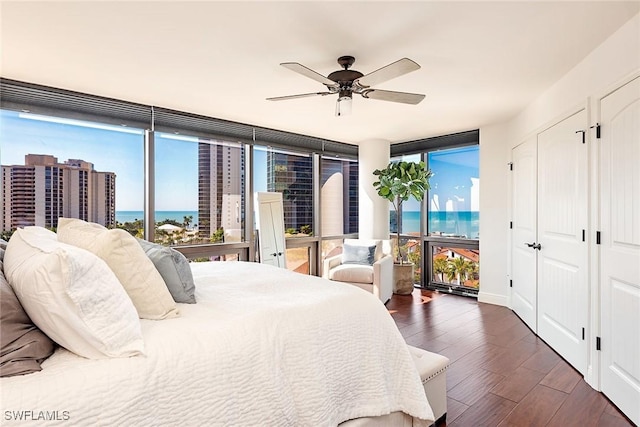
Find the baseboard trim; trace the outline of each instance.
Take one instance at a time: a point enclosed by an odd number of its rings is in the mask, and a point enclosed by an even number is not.
[[[488,293],[484,292],[481,289],[478,294],[478,302],[487,303],[506,307],[510,307],[510,302],[508,297],[504,295]]]

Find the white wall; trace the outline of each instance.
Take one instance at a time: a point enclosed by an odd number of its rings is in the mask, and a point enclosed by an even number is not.
[[[482,184],[480,192],[480,249],[481,253],[479,301],[503,305],[510,305],[510,289],[508,283],[509,247],[508,216],[509,178],[506,165],[509,161],[511,149],[521,143],[529,136],[534,135],[560,119],[577,106],[595,104],[592,100],[597,99],[640,70],[640,14],[637,14],[591,53],[580,63],[538,97],[517,116],[505,123],[480,128],[480,177]],[[596,124],[598,113],[595,108],[590,108],[590,124]]]
[[[389,202],[378,195],[373,186],[373,182],[377,180],[373,174],[373,170],[385,168],[388,164],[390,160],[390,142],[386,140],[378,139],[361,142],[359,145],[358,164],[359,182],[359,237],[363,239],[389,239]]]
[[[511,131],[510,147],[514,147],[524,140],[528,134],[542,130],[565,113],[571,108],[579,104],[583,104],[591,97],[603,96],[605,91],[640,68],[640,14],[637,14],[591,53],[579,64],[551,87],[544,92],[510,123]],[[592,111],[592,119],[595,119],[596,111]]]
[[[480,226],[480,289],[478,297],[479,301],[502,305],[509,306],[509,299],[507,269],[507,259],[508,217],[508,165],[510,153],[505,142],[509,140],[506,125],[498,125],[485,127],[480,129]]]

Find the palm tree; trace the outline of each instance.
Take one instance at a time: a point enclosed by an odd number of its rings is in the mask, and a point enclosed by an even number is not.
[[[193,215],[183,216],[183,224],[185,229],[187,229],[188,228],[190,224],[193,219]]]
[[[455,268],[452,263],[449,259],[447,263],[446,275],[448,282],[451,283],[456,279],[456,272]]]
[[[478,273],[478,265],[475,261],[467,260],[467,278],[469,279],[473,278],[474,274]]]
[[[459,286],[463,283],[466,278],[466,276],[468,269],[468,262],[462,257],[454,257],[450,262],[451,267],[457,279]]]
[[[440,275],[440,281],[444,283],[444,275],[447,271],[447,267],[448,261],[446,258],[437,258],[433,260],[433,272]]]

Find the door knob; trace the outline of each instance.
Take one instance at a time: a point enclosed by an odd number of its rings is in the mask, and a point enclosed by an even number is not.
[[[537,250],[541,250],[541,245],[538,243],[537,245],[534,241],[533,243],[524,243],[529,247]]]

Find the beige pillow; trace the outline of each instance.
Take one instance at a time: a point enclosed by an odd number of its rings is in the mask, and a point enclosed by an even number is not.
[[[119,282],[106,263],[90,252],[58,241],[55,233],[40,227],[26,227],[13,232],[5,254],[4,265],[6,277],[30,319],[45,333],[60,345],[81,356],[93,359],[109,357],[125,357],[143,354],[144,345],[140,323],[134,306]]]
[[[179,316],[178,309],[161,276],[147,256],[135,238],[126,231],[119,229],[108,229],[98,224],[86,222],[78,219],[59,218],[57,232],[60,241],[88,250],[104,260],[114,273],[128,294],[137,310],[140,318],[157,320]]]

